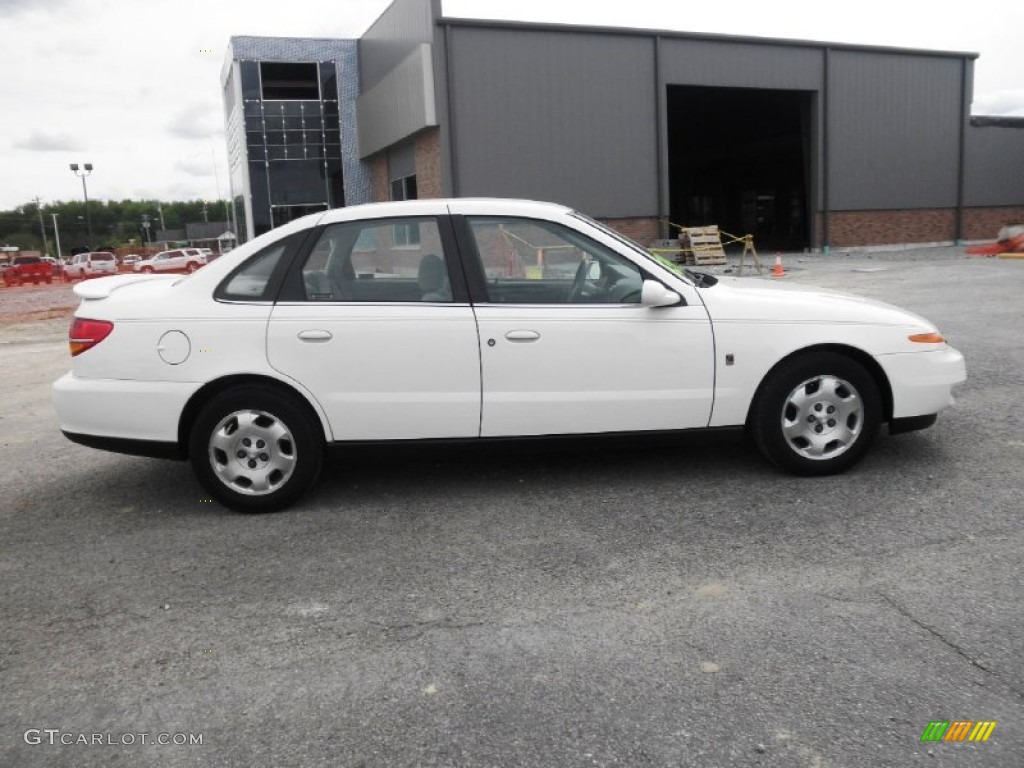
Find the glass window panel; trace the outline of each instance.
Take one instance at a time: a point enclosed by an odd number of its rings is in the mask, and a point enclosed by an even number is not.
[[[274,245],[250,258],[239,271],[232,276],[218,293],[218,298],[229,300],[246,301],[267,300],[266,292],[271,277],[277,265],[287,248],[287,244],[283,243]]]
[[[302,159],[302,153],[292,150],[289,154],[290,158],[298,158],[284,161],[271,162],[269,171],[271,203],[275,205],[299,205],[317,203],[326,204],[328,199],[322,161]]]
[[[262,116],[258,115],[253,115],[245,117],[245,126],[246,130],[255,131],[262,131],[264,127]]]
[[[264,62],[259,63],[262,80],[262,95],[264,99],[311,99],[316,100],[320,99],[318,69],[315,63]]]
[[[418,217],[343,223],[326,228],[304,264],[302,272],[307,301],[386,302],[451,302],[452,298],[447,262],[436,219]],[[394,233],[414,230],[420,234],[417,248],[395,241]]]
[[[319,65],[319,71],[321,87],[321,98],[325,100],[336,100],[338,97],[338,90],[335,64],[332,62],[321,62]]]
[[[259,63],[254,61],[241,61],[239,65],[240,69],[243,99],[246,100],[259,100],[261,97]]]
[[[268,130],[266,133],[266,143],[270,145],[280,146],[285,144],[285,135],[284,131],[272,131]]]
[[[549,222],[510,218],[488,218],[470,217],[469,224],[487,282],[488,297],[491,302],[502,303],[552,304],[569,303],[624,304],[639,303],[643,277],[641,270],[631,262],[610,249],[568,228]]]

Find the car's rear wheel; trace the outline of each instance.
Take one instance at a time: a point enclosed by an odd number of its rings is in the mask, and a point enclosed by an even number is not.
[[[194,272],[198,269],[198,265],[194,262],[189,262],[186,267],[186,272],[190,274]]]
[[[751,426],[755,442],[763,454],[780,468],[800,475],[826,475],[845,471],[863,457],[877,433],[881,420],[881,400],[878,387],[872,376],[856,361],[834,352],[820,351],[806,354],[787,362],[769,374],[758,395]]]
[[[270,512],[282,509],[295,501],[312,486],[319,474],[323,455],[323,438],[319,428],[305,407],[290,396],[266,387],[247,385],[218,394],[202,409],[191,431],[189,454],[195,473],[206,490],[224,505],[241,512]]]
[[[141,269],[141,272],[149,274],[153,273],[154,269],[150,266],[146,266]]]

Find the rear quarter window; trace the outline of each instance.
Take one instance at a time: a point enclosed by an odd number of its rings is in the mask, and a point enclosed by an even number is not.
[[[214,293],[214,299],[225,301],[260,302],[273,300],[280,285],[287,263],[287,258],[293,254],[306,236],[307,232],[299,232],[275,243],[251,256],[225,278]]]

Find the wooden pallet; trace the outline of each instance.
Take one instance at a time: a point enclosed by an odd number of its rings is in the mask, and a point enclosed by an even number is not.
[[[683,244],[684,263],[700,266],[724,265],[728,263],[721,239],[721,235],[717,225],[708,225],[710,226],[683,228],[680,233],[680,239]]]

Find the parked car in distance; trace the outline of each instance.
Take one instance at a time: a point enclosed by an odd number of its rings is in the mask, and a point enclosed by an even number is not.
[[[70,329],[71,371],[54,383],[53,396],[62,431],[73,442],[116,451],[189,460],[205,491],[229,507],[252,512],[282,509],[313,485],[328,445],[441,440],[473,442],[572,435],[651,434],[713,429],[745,430],[767,459],[795,475],[825,475],[844,471],[861,459],[883,423],[894,433],[926,428],[953,402],[952,387],[966,379],[965,360],[926,319],[882,302],[757,278],[716,277],[663,261],[609,228],[563,206],[529,201],[456,199],[409,201],[347,207],[307,216],[265,233],[191,276],[122,275],[75,287],[82,300]],[[834,486],[820,485],[806,493],[834,494]]]
[[[44,256],[40,259],[50,265],[52,276],[57,277],[61,276],[63,269],[63,265],[61,261],[51,256]]]
[[[116,258],[112,252],[87,252],[74,255],[63,269],[63,279],[68,282],[78,279],[83,279],[101,276],[114,275],[118,272]]]
[[[28,282],[38,285],[40,281],[51,283],[53,278],[53,271],[51,265],[44,259],[49,257],[29,256],[15,256],[3,270],[3,278],[5,285],[10,286],[22,285]]]
[[[190,273],[195,271],[206,264],[206,258],[199,249],[188,248],[163,251],[151,257],[138,260],[132,266],[134,272],[144,273],[165,272],[185,272]]]
[[[127,254],[122,258],[122,263],[126,266],[131,266],[143,258],[137,254]]]

